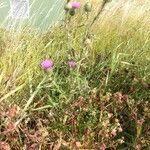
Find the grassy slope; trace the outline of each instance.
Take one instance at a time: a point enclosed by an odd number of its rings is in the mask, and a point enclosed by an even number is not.
[[[83,39],[87,30],[86,26],[80,27],[76,27],[84,22],[89,23],[95,13],[94,11],[87,22],[86,15],[79,11],[77,15],[72,19],[67,29],[63,27],[56,28],[44,34],[39,33],[32,29],[27,28],[18,32],[10,32],[1,30],[0,35],[0,101],[1,105],[0,108],[1,112],[6,112],[16,104],[21,108],[20,114],[16,116],[9,121],[2,118],[0,129],[5,129],[8,123],[12,123],[18,126],[13,136],[1,134],[0,139],[11,143],[12,147],[22,147],[27,143],[29,144],[38,143],[44,150],[48,143],[59,143],[63,144],[65,140],[72,148],[80,141],[83,147],[90,149],[93,147],[97,150],[103,142],[109,147],[114,147],[114,149],[121,149],[121,147],[125,147],[129,149],[134,149],[137,145],[141,145],[147,150],[148,136],[146,133],[148,129],[148,112],[144,109],[148,107],[149,96],[150,54],[150,35],[149,26],[150,18],[148,10],[150,4],[148,1],[143,4],[132,3],[110,3],[100,17],[91,30],[91,42],[88,46],[83,43]],[[45,58],[50,58],[54,60],[55,64],[54,70],[46,74],[40,67],[40,62]],[[111,134],[112,128],[117,128],[115,119],[119,119],[123,132],[116,135],[115,139]],[[77,61],[77,68],[73,70],[69,70],[66,63],[69,59],[73,59]],[[124,136],[125,143],[119,145],[117,140]],[[20,139],[18,141],[10,142],[10,139],[15,137]],[[35,139],[28,136],[26,132],[37,137]],[[110,119],[108,116],[112,113],[113,115]],[[48,139],[44,133],[50,135]],[[104,126],[107,120],[109,125]],[[33,142],[28,143],[27,139],[29,139]],[[38,139],[37,134],[42,138]],[[70,34],[68,39],[68,29]],[[109,137],[107,137],[107,128]],[[75,50],[70,50],[71,47]],[[26,120],[29,120],[26,125]]]

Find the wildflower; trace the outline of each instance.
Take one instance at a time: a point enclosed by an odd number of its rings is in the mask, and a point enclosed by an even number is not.
[[[20,109],[18,106],[14,106],[12,107],[7,111],[6,115],[11,118],[12,118],[16,117],[19,113]]]
[[[71,5],[73,9],[77,9],[81,7],[81,6],[80,2],[70,2]]]
[[[137,145],[136,146],[136,150],[141,150],[141,145],[139,144]]]
[[[80,148],[82,146],[80,142],[77,142],[75,143],[77,148]]]
[[[6,134],[9,133],[13,133],[15,130],[15,126],[13,122],[8,122],[5,127],[4,133]]]
[[[76,63],[75,61],[71,60],[72,61],[68,61],[68,66],[71,68],[75,68],[77,64]]]
[[[1,141],[0,144],[0,149],[3,150],[11,150],[10,145],[7,143],[3,141]]]
[[[100,150],[105,150],[106,149],[106,145],[104,143],[100,145]]]
[[[51,59],[47,59],[43,61],[42,61],[41,65],[42,69],[47,70],[49,70],[53,68],[54,64],[52,60]]]
[[[31,150],[38,149],[38,144],[34,143],[35,144],[30,144],[26,145],[27,147],[27,149]]]
[[[118,134],[116,132],[118,131],[114,128],[111,132],[112,137],[113,136],[116,136]]]

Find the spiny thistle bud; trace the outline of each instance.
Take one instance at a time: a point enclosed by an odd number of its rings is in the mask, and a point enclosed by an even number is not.
[[[64,7],[65,12],[66,11],[68,11],[73,8],[72,7],[71,3],[66,3]]]
[[[92,4],[89,2],[87,2],[84,6],[85,13],[86,12],[91,12],[92,10]]]
[[[75,15],[75,9],[70,9],[69,12],[70,15],[73,16]]]

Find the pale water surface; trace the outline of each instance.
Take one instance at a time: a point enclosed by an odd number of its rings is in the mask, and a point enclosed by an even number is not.
[[[20,20],[16,19],[12,19],[10,16],[10,0],[0,0],[0,26],[3,27],[8,27],[13,26],[16,22],[18,25],[18,21],[19,23],[23,23],[25,22],[34,27],[37,27],[41,29],[42,30],[46,30],[51,24],[55,23],[62,18],[63,14],[63,6],[64,0],[29,0],[29,11],[30,9],[29,18],[27,19],[22,19]]]

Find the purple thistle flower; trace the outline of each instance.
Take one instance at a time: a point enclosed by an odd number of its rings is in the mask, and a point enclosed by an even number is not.
[[[47,60],[43,60],[41,63],[41,68],[45,70],[49,70],[53,68],[54,64],[52,60],[50,59],[45,59]]]
[[[75,61],[71,60],[69,61],[68,62],[68,66],[71,68],[75,68],[77,64]]]
[[[77,9],[81,7],[81,6],[80,2],[70,2],[71,5],[73,9]]]

